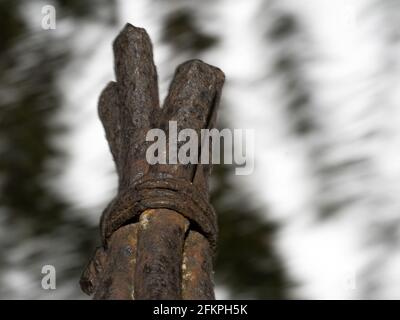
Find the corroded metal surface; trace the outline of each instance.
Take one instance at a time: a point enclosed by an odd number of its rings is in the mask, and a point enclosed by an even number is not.
[[[196,231],[190,231],[185,241],[182,268],[182,298],[186,300],[210,300],[215,299],[213,288],[212,273],[212,251],[209,243],[205,237]]]
[[[156,210],[147,210],[140,217],[138,238],[137,257],[137,263],[135,273],[135,299],[181,299],[181,269],[182,255],[185,238],[185,234],[189,224],[188,220],[181,215],[173,211],[166,209],[160,209]]]
[[[130,224],[119,229],[111,236],[108,247],[106,252],[102,247],[97,249],[94,256],[81,279],[81,286],[84,292],[90,295],[94,293],[94,299],[133,299],[134,295],[134,273],[131,271],[135,269],[136,259],[137,237],[138,223]]]
[[[83,292],[89,295],[92,295],[100,282],[103,272],[105,264],[107,260],[107,255],[103,247],[98,247],[89,261],[82,274],[80,281],[80,286]]]
[[[107,250],[107,260],[104,266],[103,272],[95,291],[94,299],[133,299],[134,295],[134,275],[131,271],[135,269],[137,252],[137,238],[138,224],[130,224],[119,229],[111,236]]]
[[[99,100],[99,113],[116,166],[119,179],[118,193],[104,211],[100,223],[102,246],[98,249],[82,275],[81,282],[82,290],[98,299],[213,299],[212,266],[212,254],[216,247],[217,227],[216,215],[208,200],[208,179],[212,165],[200,164],[156,164],[150,166],[146,160],[146,150],[150,144],[144,140],[150,128],[162,128],[168,134],[168,121],[176,121],[178,130],[190,128],[195,130],[200,137],[200,130],[215,127],[216,113],[224,80],[222,71],[199,60],[191,60],[178,67],[162,110],[159,103],[156,67],[153,61],[152,44],[145,30],[127,24],[115,40],[114,46],[116,82],[110,82],[103,91]],[[185,142],[178,142],[178,148]]]
[[[141,213],[148,209],[160,209],[164,208],[173,210],[181,214],[198,226],[206,236],[210,242],[212,247],[215,248],[216,244],[217,225],[215,212],[208,202],[207,196],[190,181],[180,178],[166,178],[162,175],[158,176],[153,176],[147,175],[130,188],[121,191],[111,204],[105,211],[101,223],[101,228],[102,236],[105,241],[120,227],[127,221],[137,221]]]

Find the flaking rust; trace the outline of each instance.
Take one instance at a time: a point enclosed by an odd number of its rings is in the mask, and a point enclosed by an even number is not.
[[[153,61],[152,43],[145,30],[127,24],[114,42],[115,70],[117,81],[109,83],[100,95],[99,104],[99,113],[116,167],[119,180],[118,193],[104,211],[100,223],[102,246],[98,248],[82,275],[80,283],[83,291],[97,299],[214,299],[212,275],[212,261],[216,246],[217,228],[216,215],[209,202],[208,181],[212,165],[194,164],[160,164],[150,165],[146,160],[147,143],[145,138],[148,131],[153,128],[160,128],[168,132],[168,121],[176,121],[179,130],[189,128],[199,133],[201,129],[214,129],[217,109],[225,76],[222,71],[199,60],[191,60],[179,66],[176,71],[163,107],[160,109],[156,68]]]
[[[205,237],[196,231],[190,231],[185,240],[182,269],[182,298],[186,300],[204,300],[202,299],[210,300],[215,299],[213,288],[212,269],[212,259],[213,255],[209,243]]]

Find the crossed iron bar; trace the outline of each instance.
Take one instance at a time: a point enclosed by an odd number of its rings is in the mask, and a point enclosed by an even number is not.
[[[116,82],[110,82],[103,91],[99,100],[99,115],[104,127],[119,179],[118,194],[104,211],[100,223],[102,246],[98,248],[82,275],[80,283],[83,291],[97,299],[214,299],[212,275],[212,261],[215,250],[217,233],[217,221],[215,213],[209,202],[208,182],[212,165],[200,164],[161,164],[149,165],[146,159],[146,151],[149,145],[146,141],[146,133],[153,128],[161,128],[168,134],[168,121],[177,121],[178,130],[192,128],[200,135],[200,130],[214,128],[224,77],[223,71],[198,60],[188,61],[177,68],[164,105],[160,108],[156,68],[153,61],[152,44],[145,30],[127,24],[113,43],[115,63]],[[178,148],[185,143],[178,141]]]

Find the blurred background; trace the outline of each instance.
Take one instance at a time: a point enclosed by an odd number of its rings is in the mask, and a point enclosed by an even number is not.
[[[117,1],[67,0],[44,1],[0,0],[0,299],[86,299],[78,284],[80,274],[94,248],[99,244],[98,225],[101,211],[116,192],[116,174],[97,112],[97,100],[102,89],[113,77],[112,41],[126,22],[146,29],[153,41],[161,94],[164,98],[176,66],[188,59],[199,58],[222,69],[227,77],[219,117],[219,127],[256,129],[255,172],[248,176],[235,176],[233,166],[215,165],[212,182],[212,201],[219,215],[220,235],[215,271],[217,298],[272,299],[396,299],[400,298],[400,89],[400,0],[202,0],[121,0]],[[57,290],[45,290],[41,288],[42,265],[54,265],[57,272]],[[51,4],[56,8],[56,29],[42,29],[42,7]]]

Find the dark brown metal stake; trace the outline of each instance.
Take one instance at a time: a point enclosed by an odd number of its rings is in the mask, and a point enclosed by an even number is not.
[[[157,74],[153,59],[151,42],[145,30],[127,24],[114,42],[116,82],[111,82],[103,91],[99,100],[99,113],[116,166],[119,179],[118,194],[103,213],[101,221],[102,246],[98,248],[82,275],[80,284],[83,291],[97,299],[214,299],[212,276],[212,259],[216,244],[217,228],[216,216],[208,200],[208,179],[212,165],[200,164],[162,164],[150,165],[146,160],[146,151],[149,145],[145,138],[149,129],[162,128],[168,135],[169,121],[176,121],[178,130],[190,128],[195,130],[200,138],[200,129],[213,128],[224,79],[222,71],[199,60],[189,61],[178,67],[162,110],[159,104]],[[178,149],[185,142],[178,142]]]

